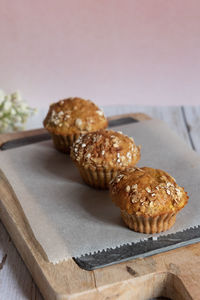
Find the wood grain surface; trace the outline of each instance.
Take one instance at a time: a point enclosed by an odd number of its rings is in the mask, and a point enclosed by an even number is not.
[[[27,225],[25,221],[21,228],[25,238],[25,242],[28,242],[30,247],[34,247],[36,254],[31,257],[28,255],[22,242],[19,238],[20,232],[14,232],[12,239],[15,242],[28,266],[32,271],[33,276],[47,299],[56,299],[56,293],[60,294],[59,299],[148,299],[153,297],[164,296],[170,297],[173,299],[200,299],[200,244],[189,246],[143,259],[138,259],[112,266],[90,272],[82,270],[72,261],[67,262],[54,266],[46,261],[45,256],[39,248],[34,238],[30,239],[31,233],[30,231],[26,237],[27,229]],[[15,248],[3,225],[0,223],[0,299],[34,299],[39,300],[43,299],[31,276],[20,257]],[[198,130],[200,126],[200,109],[192,107],[115,107],[117,108],[109,107],[105,109],[106,115],[114,115],[133,112],[144,112],[152,117],[161,119],[167,122],[171,128],[175,130],[193,148],[200,152],[200,143],[198,135]],[[6,201],[9,206],[10,216],[6,215],[6,211],[1,206],[1,214],[8,229],[10,231],[14,224],[11,224],[11,219],[14,217],[16,221],[24,219],[21,213],[17,215],[16,202],[13,196]],[[1,141],[5,141],[11,139],[10,135],[4,135]],[[37,265],[39,261],[42,266],[42,272],[39,272]],[[6,184],[4,187],[5,198],[8,196]],[[50,283],[54,289],[48,288]],[[12,200],[12,207],[10,204]]]

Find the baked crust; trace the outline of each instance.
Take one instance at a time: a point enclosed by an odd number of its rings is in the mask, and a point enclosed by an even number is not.
[[[67,135],[80,133],[84,133],[101,129],[108,127],[108,122],[104,115],[103,111],[98,108],[92,101],[83,99],[81,98],[75,97],[73,98],[63,99],[56,103],[51,104],[47,115],[43,122],[44,126],[50,133],[60,135]]]
[[[149,217],[154,217],[172,213],[176,213],[186,205],[189,198],[183,187],[178,186],[174,178],[166,172],[162,170],[145,167],[141,168],[134,168],[121,172],[110,182],[110,194],[113,201],[121,210],[126,212],[130,215]]]
[[[133,166],[137,163],[140,158],[140,147],[136,146],[133,139],[119,132],[111,130],[101,130],[92,133],[88,133],[79,137],[79,138],[73,145],[71,149],[71,157],[74,162],[80,166],[86,168],[94,169],[98,168],[102,168],[110,170],[113,169],[118,169],[120,170],[128,167]]]

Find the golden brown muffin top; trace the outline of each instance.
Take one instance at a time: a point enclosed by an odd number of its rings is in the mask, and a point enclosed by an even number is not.
[[[70,98],[62,100],[56,103],[51,104],[47,115],[43,122],[44,126],[49,132],[62,135],[94,131],[104,128],[106,128],[108,124],[107,120],[104,115],[103,111],[98,108],[92,101],[79,98],[75,97],[76,98]]]
[[[183,187],[179,187],[176,182],[174,178],[164,171],[146,167],[141,168],[133,168],[122,172],[111,181],[110,186],[110,192],[113,202],[123,210],[127,211],[129,214],[133,214],[145,216],[155,216],[178,211],[185,206],[188,200],[188,196]]]
[[[79,137],[79,138],[73,145],[71,152],[71,158],[78,164],[87,168],[88,167],[100,168],[103,167],[108,169],[113,168],[122,169],[128,166],[134,166],[140,158],[140,147],[136,146],[133,139],[127,136],[122,133],[111,130],[101,130],[92,133],[88,133]]]

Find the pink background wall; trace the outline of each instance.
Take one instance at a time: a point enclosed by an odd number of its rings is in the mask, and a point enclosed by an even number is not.
[[[80,96],[92,99],[100,105],[123,104],[200,104],[200,0],[195,0],[73,0],[69,1],[65,0],[18,0],[14,1],[0,0],[1,8],[0,15],[0,87],[8,91],[19,89],[32,105],[41,106],[68,96]]]

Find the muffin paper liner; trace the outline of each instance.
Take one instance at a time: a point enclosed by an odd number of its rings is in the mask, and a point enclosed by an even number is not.
[[[102,189],[108,189],[110,181],[118,174],[118,170],[113,169],[109,170],[106,169],[102,167],[102,168],[91,169],[90,167],[86,168],[84,167],[78,166],[81,176],[85,182],[87,184],[95,188]]]
[[[171,228],[175,222],[176,218],[176,212],[163,214],[163,215],[152,217],[148,217],[133,215],[128,214],[125,210],[121,210],[121,215],[123,220],[128,227],[133,230],[137,232],[150,234],[163,232]]]
[[[76,134],[66,135],[67,136],[61,135],[51,134],[55,148],[59,151],[66,153],[68,153],[70,152],[70,148],[77,139],[79,138],[80,134]]]

